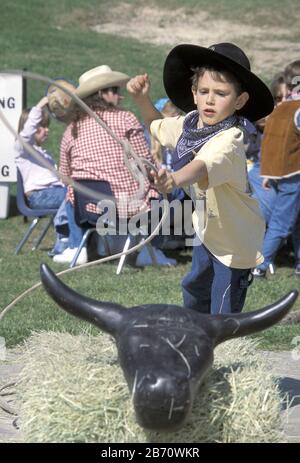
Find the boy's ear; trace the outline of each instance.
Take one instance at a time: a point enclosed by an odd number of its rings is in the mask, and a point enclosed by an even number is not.
[[[243,92],[238,96],[235,107],[236,107],[236,110],[238,110],[242,109],[245,104],[246,104],[249,99],[249,93],[247,92]]]
[[[195,105],[197,105],[197,101],[196,97],[197,91],[192,85],[191,91],[192,90],[193,97]]]

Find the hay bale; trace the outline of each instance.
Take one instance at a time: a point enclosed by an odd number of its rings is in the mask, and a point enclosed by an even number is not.
[[[101,334],[95,337],[87,334],[76,336],[64,333],[43,332],[35,334],[25,343],[23,357],[24,366],[17,387],[20,415],[20,423],[25,442],[99,442],[114,443],[145,442],[160,443],[239,442],[278,442],[283,440],[280,424],[280,412],[281,402],[278,388],[252,340],[246,339],[238,339],[226,343],[216,348],[216,360],[203,385],[196,399],[190,419],[180,431],[173,433],[156,433],[143,430],[136,424],[127,386],[117,360],[117,354],[113,342],[107,335]]]

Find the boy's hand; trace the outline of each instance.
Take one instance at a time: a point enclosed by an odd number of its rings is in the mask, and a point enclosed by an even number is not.
[[[143,96],[148,95],[150,88],[150,81],[147,73],[143,75],[138,75],[128,81],[127,86],[127,91],[134,96],[138,97],[139,96]]]
[[[40,108],[42,108],[47,105],[49,101],[47,96],[44,96],[37,104],[36,106]]]
[[[154,180],[154,184],[158,190],[159,191],[166,194],[171,192],[175,187],[176,186],[174,180],[174,179],[171,173],[165,169],[160,169],[157,173],[151,170],[151,174]]]

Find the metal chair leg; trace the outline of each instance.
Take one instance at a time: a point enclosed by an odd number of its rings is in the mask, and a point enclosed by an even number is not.
[[[126,255],[124,254],[122,254],[119,261],[117,268],[116,274],[118,275],[120,274],[123,267],[125,263],[126,257]],[[128,236],[125,243],[123,250],[124,253],[129,249],[131,241],[131,237],[129,234]]]
[[[22,239],[19,243],[16,248],[15,255],[18,255],[24,245],[27,241],[33,231],[37,225],[40,219],[37,216],[31,223],[27,231]]]
[[[53,223],[53,217],[50,217],[48,221],[47,221],[45,226],[42,232],[39,237],[36,241],[32,249],[32,250],[36,250],[44,238],[48,230]]]
[[[96,228],[89,228],[84,234],[80,244],[76,253],[70,265],[70,268],[73,268],[76,264],[78,257],[82,249],[86,243],[90,234],[96,231]]]

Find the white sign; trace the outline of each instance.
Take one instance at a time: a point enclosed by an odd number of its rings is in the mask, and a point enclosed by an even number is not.
[[[0,110],[5,116],[12,127],[17,131],[19,119],[23,108],[23,79],[21,75],[5,74],[0,74]],[[15,141],[15,137],[4,125],[2,121],[0,121],[0,182],[16,182],[16,171],[13,148]]]

